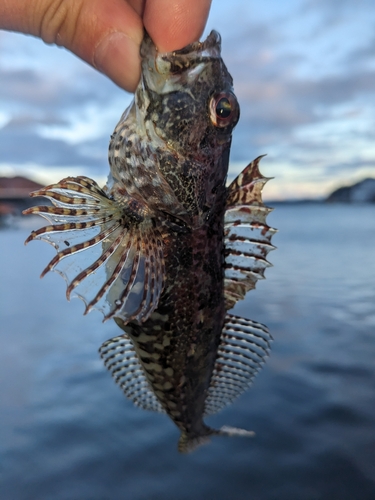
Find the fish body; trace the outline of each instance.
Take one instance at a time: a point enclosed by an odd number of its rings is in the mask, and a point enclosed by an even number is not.
[[[183,452],[193,449],[214,434],[253,435],[250,431],[225,427],[219,430],[210,429],[204,422],[204,417],[218,411],[231,402],[248,387],[269,352],[271,337],[264,325],[230,315],[227,311],[253,287],[269,265],[266,259],[274,230],[266,225],[266,215],[270,210],[262,204],[261,191],[265,181],[258,169],[259,158],[250,164],[230,186],[226,185],[232,131],[239,118],[239,106],[233,91],[232,79],[221,57],[221,41],[217,32],[212,32],[204,42],[197,42],[173,53],[159,53],[147,33],[141,46],[142,76],[133,103],[124,113],[111,138],[109,150],[110,173],[107,184],[103,189],[86,177],[67,178],[31,195],[49,197],[54,207],[33,207],[24,213],[38,213],[49,220],[50,225],[33,232],[26,241],[42,239],[55,246],[57,253],[41,275],[51,270],[59,272],[67,281],[67,298],[74,294],[83,299],[86,305],[85,314],[94,308],[102,311],[105,319],[113,318],[124,333],[104,343],[99,350],[105,364],[125,393],[137,406],[167,413],[181,431],[179,450]]]

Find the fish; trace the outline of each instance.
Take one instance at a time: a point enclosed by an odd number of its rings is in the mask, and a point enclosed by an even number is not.
[[[181,432],[177,449],[183,453],[191,451],[215,435],[252,437],[253,431],[224,426],[219,429],[210,428],[203,419],[227,407],[248,388],[269,354],[272,338],[266,326],[258,322],[236,316],[229,311],[253,288],[270,265],[266,254],[275,248],[270,241],[276,230],[267,225],[266,219],[271,209],[262,202],[262,189],[267,180],[259,171],[260,157],[256,158],[227,186],[227,179],[232,132],[239,119],[239,105],[233,89],[233,81],[221,57],[221,36],[213,30],[206,39],[172,52],[159,52],[149,35],[145,33],[140,52],[142,69],[141,78],[132,103],[123,114],[111,137],[109,148],[110,173],[104,188],[86,176],[69,177],[32,193],[31,197],[46,197],[53,205],[30,207],[23,214],[37,214],[48,220],[48,225],[32,232],[26,241],[43,240],[54,246],[57,253],[42,272],[41,277],[53,270],[67,281],[66,297],[79,297],[85,304],[84,315],[95,309],[103,313],[104,321],[113,319],[122,331],[117,336],[103,343],[99,350],[105,365],[125,394],[137,407],[167,414]]]

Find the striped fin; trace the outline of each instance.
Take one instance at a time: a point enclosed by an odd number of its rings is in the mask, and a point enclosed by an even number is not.
[[[121,336],[115,337],[103,343],[99,350],[100,355],[103,360],[105,365],[110,372],[112,376],[123,391],[126,397],[133,401],[135,405],[143,409],[161,412],[165,412],[152,390],[147,380],[145,373],[136,353],[135,349],[130,339],[126,333]]]
[[[222,333],[216,360],[205,404],[205,416],[215,414],[231,403],[249,387],[269,354],[272,338],[265,326],[259,323],[232,315],[227,313]]]
[[[273,210],[263,204],[261,194],[263,186],[268,180],[261,175],[258,166],[259,162],[262,157],[258,157],[246,167],[242,173],[230,184],[226,203],[225,222],[225,277],[224,286],[226,305],[227,310],[231,309],[237,301],[243,299],[248,291],[254,288],[258,279],[264,279],[265,269],[271,265],[266,259],[268,252],[275,248],[271,243],[271,239],[276,230],[266,225],[266,217]]]
[[[32,193],[31,196],[43,196],[50,199],[54,206],[39,206],[26,209],[23,214],[38,214],[47,219],[51,224],[31,233],[24,244],[34,240],[43,240],[53,245],[57,253],[43,271],[41,277],[50,271],[57,271],[67,282],[67,300],[74,296],[81,298],[86,306],[84,315],[93,309],[101,310],[105,320],[115,317],[120,318],[126,323],[132,320],[140,322],[146,320],[157,306],[163,286],[164,270],[163,241],[161,233],[155,228],[147,205],[123,192],[120,199],[116,200],[110,197],[92,180],[85,177],[69,177],[57,183]]]

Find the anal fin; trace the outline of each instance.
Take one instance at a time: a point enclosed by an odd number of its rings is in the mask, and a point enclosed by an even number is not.
[[[100,355],[103,360],[106,367],[111,372],[112,376],[123,391],[126,397],[133,401],[135,405],[143,409],[159,412],[164,412],[164,410],[153,392],[147,379],[146,375],[137,355],[131,340],[125,333],[121,336],[115,337],[103,343],[99,350]]]
[[[204,416],[215,414],[231,403],[249,387],[269,354],[272,338],[267,329],[263,324],[229,314],[227,314],[219,346],[216,360],[205,404]]]

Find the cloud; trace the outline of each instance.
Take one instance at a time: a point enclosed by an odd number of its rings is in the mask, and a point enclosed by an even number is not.
[[[234,79],[234,85],[241,107],[241,119],[234,134],[231,158],[238,168],[260,154],[269,154],[261,164],[266,175],[278,177],[271,189],[293,194],[322,192],[335,181],[340,182],[368,174],[375,165],[374,137],[375,107],[375,39],[374,35],[375,17],[372,0],[297,0],[291,3],[268,0],[259,4],[242,0],[217,0],[213,3],[207,31],[214,27],[221,32],[224,59]],[[39,41],[7,33],[0,35],[0,162],[15,165],[29,162],[56,169],[64,165],[91,168],[101,172],[107,169],[107,149],[109,136],[131,97],[114,86],[110,81],[65,51],[45,46]]]
[[[48,54],[52,49],[39,42],[40,48],[31,50],[32,61],[24,54],[24,61],[7,57],[5,40],[8,34],[1,33],[0,44],[3,50],[0,56],[0,161],[3,171],[30,164],[54,168],[77,166],[86,167],[101,171],[108,168],[107,153],[109,137],[120,116],[131,100],[131,96],[117,88],[105,77],[72,56],[70,64],[64,63],[59,67],[58,60],[49,61],[47,56],[44,65],[40,63],[44,54]],[[41,52],[37,58],[34,50]],[[11,40],[14,40],[14,34],[9,34]],[[64,52],[59,51],[59,55],[64,56]],[[32,66],[35,57],[35,68]]]
[[[375,22],[375,12],[362,10],[346,1],[340,10],[336,1],[309,2],[300,2],[293,13],[277,11],[273,16],[271,6],[274,2],[267,2],[270,16],[268,22],[254,18],[241,20],[246,29],[246,34],[240,49],[235,49],[240,40],[233,33],[231,38],[225,40],[227,56],[226,62],[234,78],[235,91],[241,106],[241,119],[235,131],[231,156],[233,161],[243,163],[260,154],[268,153],[262,165],[268,174],[287,181],[301,193],[301,186],[296,184],[296,178],[311,183],[315,177],[315,187],[325,182],[329,185],[334,177],[340,182],[351,178],[357,180],[357,175],[375,175],[374,123],[375,119],[375,39],[373,33]]]
[[[71,75],[65,75],[56,68],[50,73],[46,67],[43,71],[30,69],[9,69],[0,66],[0,96],[6,107],[11,103],[17,111],[21,106],[41,112],[63,111],[79,109],[88,103],[94,102],[104,107],[109,105],[123,93],[124,100],[128,100],[124,92],[117,88],[103,76],[88,68],[74,79]]]
[[[34,163],[41,166],[58,166],[65,165],[69,167],[79,165],[100,168],[107,165],[107,157],[106,153],[107,145],[104,139],[95,142],[95,147],[90,148],[90,141],[82,142],[78,147],[72,147],[62,140],[54,139],[46,139],[37,134],[35,130],[40,121],[36,120],[29,116],[24,116],[12,120],[1,130],[0,153],[1,163],[5,163],[9,165],[24,163]],[[103,154],[98,154],[99,149]]]

